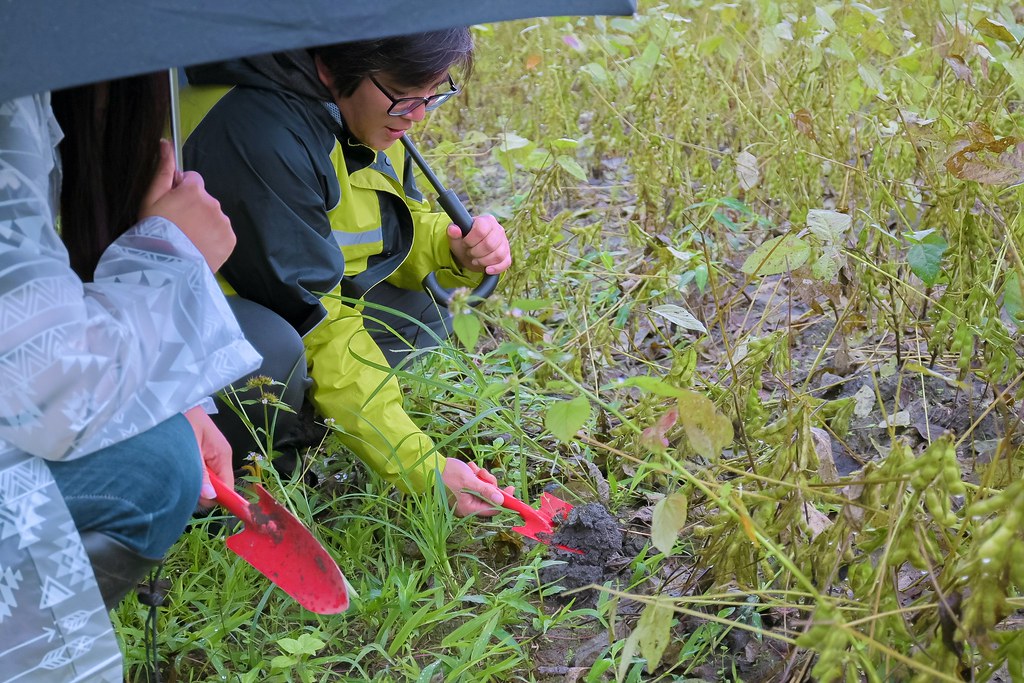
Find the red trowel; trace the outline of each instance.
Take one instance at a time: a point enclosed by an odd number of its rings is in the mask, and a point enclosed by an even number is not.
[[[218,502],[243,522],[243,530],[225,539],[227,546],[305,608],[318,614],[334,614],[346,610],[349,604],[345,581],[337,564],[325,549],[298,519],[259,485],[252,485],[259,499],[251,503],[208,470],[210,480],[216,492]]]
[[[506,492],[502,491],[504,498],[502,506],[517,513],[523,518],[524,522],[523,526],[513,527],[512,530],[524,536],[548,545],[552,545],[552,536],[555,530],[556,520],[563,522],[573,508],[572,505],[549,493],[545,492],[541,495],[539,509],[535,509]],[[583,555],[583,551],[560,544],[554,544],[559,549]]]

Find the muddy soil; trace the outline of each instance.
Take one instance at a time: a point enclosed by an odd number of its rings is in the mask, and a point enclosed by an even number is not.
[[[593,589],[579,590],[588,585],[601,585],[608,581],[615,581],[621,567],[624,533],[619,521],[600,503],[588,503],[574,508],[563,522],[559,524],[551,539],[550,556],[563,563],[542,568],[539,575],[543,583],[560,585],[563,590],[555,597],[566,602],[575,600],[578,605],[596,603],[597,591]],[[582,551],[578,554],[558,548],[559,545]]]

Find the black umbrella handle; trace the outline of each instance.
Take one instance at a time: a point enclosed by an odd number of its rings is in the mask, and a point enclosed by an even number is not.
[[[422,171],[438,195],[438,203],[454,224],[461,229],[463,238],[470,233],[474,219],[454,191],[446,188],[432,171],[407,134],[400,138],[407,151]],[[435,273],[431,272],[423,280],[423,287],[439,305],[446,306],[450,305],[455,290],[447,290],[439,284]],[[469,302],[471,306],[476,306],[491,295],[495,291],[499,276],[484,274],[481,283],[472,291]]]

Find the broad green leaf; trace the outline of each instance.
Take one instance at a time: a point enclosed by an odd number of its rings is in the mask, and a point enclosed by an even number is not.
[[[818,5],[815,10],[815,16],[819,26],[827,32],[835,31],[836,25],[831,16],[825,8]]]
[[[652,673],[659,666],[663,655],[670,640],[670,631],[674,612],[671,607],[659,600],[646,606],[638,622],[636,630],[640,632],[638,637],[641,655],[647,660],[647,672]]]
[[[552,149],[565,151],[575,149],[579,147],[579,143],[576,139],[562,137],[564,138],[559,138],[550,142],[550,145]]]
[[[568,156],[561,155],[556,157],[556,163],[571,175],[582,182],[587,182],[588,178],[585,171],[576,160]]]
[[[849,215],[831,210],[817,209],[810,209],[807,215],[807,226],[810,232],[826,243],[832,243],[840,241],[852,227],[852,219]]]
[[[498,145],[498,149],[506,153],[516,150],[528,148],[534,144],[531,141],[514,133],[505,133],[500,136]]]
[[[839,267],[836,251],[832,249],[830,253],[824,253],[815,260],[811,267],[811,272],[814,279],[829,283],[835,278],[839,271]]]
[[[708,334],[706,327],[701,322],[685,309],[679,306],[670,304],[666,304],[651,308],[652,312],[666,319],[684,329]]]
[[[1003,303],[1005,311],[1014,321],[1018,327],[1024,326],[1024,283],[1015,269],[1005,278],[1005,282],[1003,296]]]
[[[283,655],[279,655],[272,658],[270,662],[271,669],[277,669],[279,670],[288,669],[294,666],[298,662],[294,657]]]
[[[553,403],[548,409],[545,416],[545,427],[554,435],[562,441],[567,442],[572,440],[590,417],[591,409],[589,402],[586,397],[580,396],[570,400],[564,400]]]
[[[1024,60],[1016,59],[1007,59],[1000,62],[1003,67],[1010,76],[1012,80],[1018,96],[1024,97]]]
[[[879,94],[884,94],[884,87],[881,75],[879,71],[873,67],[865,63],[858,63],[857,69],[863,83],[870,89]]]
[[[912,245],[907,255],[907,260],[913,273],[929,286],[937,282],[941,273],[941,267],[942,259],[948,247],[947,242],[937,233],[932,233],[916,244]]]
[[[649,42],[644,49],[639,59],[632,63],[633,79],[632,84],[635,89],[640,90],[647,86],[656,67],[661,57],[662,46],[656,42]]]
[[[464,347],[469,351],[475,350],[477,344],[482,330],[482,325],[478,318],[472,313],[454,315],[452,323],[452,327],[457,337]]]
[[[685,526],[687,518],[688,499],[686,495],[677,492],[667,496],[659,501],[654,507],[651,533],[652,545],[667,556],[671,554],[680,530]]]
[[[594,62],[581,66],[580,71],[587,74],[599,85],[605,85],[609,80],[608,73],[602,65]]]
[[[677,400],[679,411],[679,420],[683,425],[690,443],[699,454],[709,459],[715,459],[719,457],[723,449],[732,443],[734,434],[731,420],[717,410],[713,402],[703,395],[687,390]]]
[[[800,267],[808,260],[810,253],[810,247],[803,239],[791,234],[771,239],[759,246],[745,261],[742,267],[743,272],[751,275],[755,274],[764,276],[784,273]]]

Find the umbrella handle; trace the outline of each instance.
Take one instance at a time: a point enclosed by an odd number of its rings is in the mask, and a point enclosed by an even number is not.
[[[244,523],[251,524],[252,520],[250,509],[251,504],[235,490],[229,487],[216,475],[208,468],[203,465],[216,493],[216,499],[219,504],[236,516]]]
[[[407,134],[400,138],[409,154],[420,168],[438,195],[438,203],[454,224],[460,228],[463,238],[472,230],[473,218],[454,191],[446,188],[432,171]],[[431,272],[423,280],[423,287],[438,304],[446,307],[450,305],[454,291],[443,288],[439,283],[435,273]],[[484,275],[480,283],[470,295],[469,304],[474,307],[490,296],[494,291],[498,282],[498,275]]]

